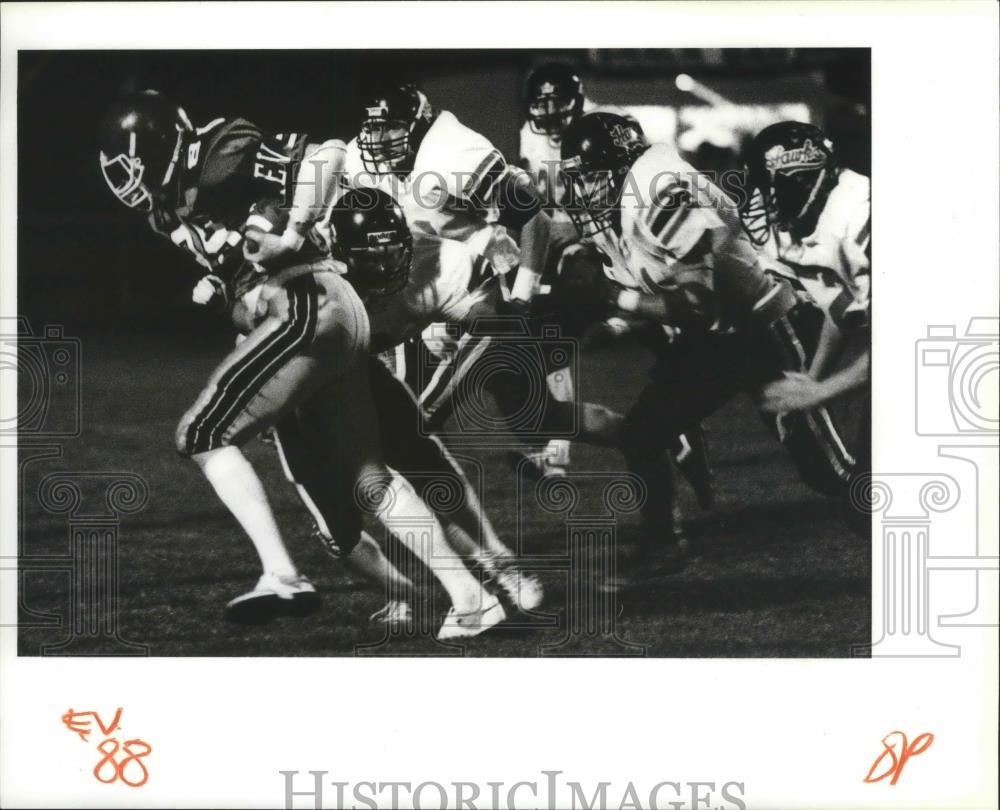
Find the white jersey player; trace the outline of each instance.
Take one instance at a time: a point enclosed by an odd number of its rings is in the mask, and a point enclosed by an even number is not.
[[[364,298],[371,328],[373,353],[394,348],[438,320],[461,325],[479,309],[493,313],[500,298],[496,276],[485,258],[472,252],[465,244],[424,233],[411,233],[399,205],[386,193],[376,189],[353,189],[344,194],[331,211],[330,223],[334,238],[333,253],[345,266],[348,279]],[[424,427],[419,403],[401,375],[394,376],[378,359],[370,363],[370,376],[382,447],[388,465],[410,479],[419,496],[443,484],[460,489],[455,501],[438,514],[451,546],[458,554],[482,568],[520,610],[534,610],[541,601],[542,591],[538,580],[518,570],[513,552],[503,544],[483,511],[473,487],[439,439]]]
[[[686,431],[742,389],[754,393],[787,370],[800,371],[808,358],[799,355],[799,334],[815,310],[800,302],[789,284],[767,274],[743,229],[735,202],[679,157],[670,145],[648,145],[636,126],[621,116],[591,112],[574,123],[562,137],[562,168],[572,186],[567,210],[583,235],[589,237],[606,257],[605,272],[620,288],[616,303],[623,310],[677,329],[674,343],[664,345],[650,383],[626,418],[620,444],[632,470],[643,478],[654,494],[647,501],[646,526],[663,541],[670,537],[674,528],[672,474],[663,452],[676,434]],[[790,428],[786,442],[805,480],[816,488],[844,488],[852,462],[825,412],[807,413]]]
[[[865,322],[870,301],[870,264],[869,259],[871,219],[869,178],[850,170],[838,167],[830,140],[816,126],[788,121],[768,126],[755,137],[749,149],[748,166],[749,191],[752,195],[742,212],[747,233],[768,257],[781,261],[768,266],[785,274],[790,269],[816,301],[837,322]]]
[[[792,276],[815,299],[827,315],[815,357],[807,375],[794,376],[767,387],[763,407],[776,412],[805,409],[866,386],[869,372],[870,270],[870,245],[871,227],[870,180],[861,174],[839,167],[833,144],[819,128],[806,124],[788,121],[769,126],[756,135],[748,153],[749,201],[742,213],[746,230],[769,258],[780,260],[769,264],[769,269]],[[831,373],[838,352],[851,358],[843,368]]]

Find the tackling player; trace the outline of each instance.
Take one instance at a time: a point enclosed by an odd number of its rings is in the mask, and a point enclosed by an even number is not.
[[[501,276],[518,267],[517,280],[502,306],[506,314],[527,315],[549,244],[550,221],[527,173],[508,164],[487,139],[461,124],[450,111],[433,112],[425,94],[411,85],[395,85],[369,99],[358,136],[348,144],[346,164],[347,183],[355,187],[379,187],[398,201],[412,231],[462,242],[475,254],[483,256]],[[477,335],[471,337],[480,344],[475,350],[449,353],[461,362],[446,362],[420,398],[432,426],[442,424],[452,408],[451,395],[474,362],[480,362],[490,349]],[[575,403],[551,401],[546,404],[543,423],[525,431],[514,431],[528,446],[574,422]],[[503,414],[517,413],[525,404],[525,375],[490,375],[489,384]],[[606,444],[597,425],[588,440]],[[583,432],[591,424],[584,419]]]
[[[345,147],[339,140],[314,145],[299,135],[269,137],[245,119],[217,120],[200,129],[193,127],[183,110],[152,90],[126,97],[111,107],[102,124],[100,164],[108,187],[129,207],[149,213],[152,227],[195,255],[209,273],[208,285],[227,294],[233,320],[245,337],[220,365],[176,429],[176,449],[196,462],[219,497],[253,541],[265,570],[255,590],[229,604],[232,611],[282,600],[292,612],[305,612],[316,605],[315,588],[294,569],[260,481],[239,447],[271,426],[310,453],[285,457],[292,474],[327,527],[331,552],[349,555],[359,543],[363,521],[355,490],[365,487],[372,511],[388,526],[398,511],[418,515],[432,527],[429,552],[417,548],[452,597],[452,607],[438,635],[443,639],[476,634],[504,619],[503,607],[464,568],[447,565],[449,550],[436,520],[406,482],[390,473],[380,458],[367,371],[369,324],[363,305],[350,284],[335,270],[325,238],[312,227],[329,206]],[[399,540],[412,549],[414,540],[405,532]]]
[[[396,376],[375,354],[387,351],[418,335],[430,323],[440,321],[459,324],[495,307],[499,294],[496,275],[484,257],[474,255],[464,244],[419,232],[411,233],[401,209],[389,195],[378,189],[350,189],[338,199],[330,215],[334,256],[346,266],[346,276],[365,301],[371,324],[373,358],[369,370],[384,455],[391,468],[410,478],[419,495],[431,504],[442,500],[431,491],[445,482],[456,482],[462,491],[444,502],[437,514],[454,549],[465,558],[479,565],[521,611],[537,609],[543,595],[539,580],[518,570],[513,552],[499,539],[464,472],[439,439],[427,431],[416,397],[404,381],[406,369],[396,369]]]
[[[864,387],[868,381],[870,358],[869,312],[870,308],[870,180],[862,175],[839,166],[833,143],[816,126],[788,121],[768,126],[755,137],[748,150],[748,178],[752,195],[740,211],[749,237],[771,257],[781,260],[773,266],[777,272],[793,271],[795,279],[827,313],[817,352],[807,374],[797,374],[767,386],[763,407],[775,413],[807,409]],[[829,373],[845,343],[863,344],[852,346],[855,358],[837,371]]]
[[[669,558],[678,559],[673,513],[674,495],[672,471],[662,452],[673,438],[701,420],[742,389],[754,394],[785,371],[801,371],[810,360],[802,346],[816,312],[807,302],[800,301],[788,283],[768,275],[742,229],[735,204],[718,188],[681,160],[672,147],[662,144],[649,145],[635,126],[621,116],[592,112],[572,124],[562,136],[562,168],[572,184],[567,210],[583,236],[589,236],[607,258],[606,274],[618,285],[617,306],[627,312],[674,328],[677,336],[669,349],[662,351],[649,383],[627,416],[620,443],[631,468],[648,483],[651,493],[644,510],[646,528],[664,544]],[[844,486],[852,467],[827,413],[821,409],[803,413],[790,428],[788,445],[793,454],[820,460]]]

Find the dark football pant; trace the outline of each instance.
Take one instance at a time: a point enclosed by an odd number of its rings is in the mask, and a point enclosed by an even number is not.
[[[647,385],[625,418],[620,444],[630,469],[647,483],[648,497],[643,511],[645,527],[669,540],[673,530],[674,467],[664,453],[678,434],[695,430],[698,423],[743,390],[753,394],[765,383],[780,378],[785,370],[804,370],[809,360],[798,331],[809,332],[813,314],[805,305],[800,305],[754,335],[730,335],[714,333],[682,333],[674,342],[663,348]],[[824,407],[790,416],[785,421],[786,436],[784,442],[804,479],[844,493],[854,464]]]
[[[348,552],[360,538],[361,519],[354,491],[357,482],[385,481],[389,476],[380,458],[377,428],[368,378],[368,320],[363,305],[351,286],[324,262],[293,270],[291,279],[274,278],[263,286],[255,328],[218,366],[192,408],[183,417],[177,429],[177,449],[184,455],[194,455],[229,445],[239,446],[273,426],[286,454],[286,463],[310,511],[324,523],[338,550]]]
[[[570,436],[576,423],[577,405],[556,401],[548,388],[547,375],[560,367],[549,361],[552,355],[545,343],[528,336],[481,334],[477,332],[464,334],[459,341],[456,356],[447,361],[449,367],[440,369],[423,393],[423,403],[428,415],[428,430],[439,431],[449,417],[454,415],[458,433],[485,434],[500,430],[509,431],[528,446],[542,446],[553,436]],[[482,393],[487,391],[496,403],[499,419],[490,412]]]

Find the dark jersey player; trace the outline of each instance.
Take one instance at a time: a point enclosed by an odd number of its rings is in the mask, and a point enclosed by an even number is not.
[[[429,565],[452,598],[452,610],[440,632],[442,638],[477,634],[504,611],[467,570],[449,567],[442,529],[408,483],[390,473],[381,460],[368,376],[369,324],[363,304],[331,259],[326,239],[313,229],[331,203],[345,148],[339,140],[315,144],[298,135],[270,137],[245,120],[217,121],[196,130],[182,110],[157,93],[149,91],[127,97],[113,106],[102,124],[101,167],[108,185],[125,205],[149,212],[152,227],[192,253],[212,278],[207,282],[227,297],[233,319],[245,337],[215,370],[196,401],[180,421],[175,438],[178,452],[195,460],[217,494],[252,539],[265,570],[255,590],[229,604],[232,611],[271,611],[277,602],[295,611],[315,603],[315,590],[296,570],[288,555],[260,480],[239,447],[272,426],[283,444],[302,446],[308,436],[309,454],[286,454],[286,462],[335,553],[350,553],[361,539],[362,517],[355,491],[359,486],[371,494],[369,508],[389,527],[394,510],[420,514],[433,527]]]

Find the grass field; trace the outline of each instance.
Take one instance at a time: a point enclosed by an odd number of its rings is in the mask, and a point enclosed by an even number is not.
[[[150,497],[144,509],[120,519],[117,620],[120,638],[146,646],[154,656],[321,656],[354,654],[361,645],[377,645],[367,651],[392,655],[462,654],[480,656],[536,656],[546,647],[557,653],[642,653],[653,656],[708,657],[842,657],[870,639],[870,544],[845,526],[842,505],[807,490],[746,401],[735,401],[707,421],[706,428],[716,474],[717,507],[701,514],[686,491],[682,495],[695,557],[682,574],[657,576],[606,598],[618,639],[633,646],[617,645],[604,637],[558,646],[566,634],[568,593],[574,584],[561,560],[567,547],[565,519],[524,501],[519,538],[514,510],[515,474],[498,452],[470,452],[481,464],[484,504],[504,539],[538,561],[547,596],[541,613],[500,628],[461,647],[443,648],[422,637],[379,643],[383,635],[367,621],[384,600],[332,562],[311,535],[308,516],[282,475],[272,448],[256,441],[247,453],[262,475],[295,560],[324,596],[321,611],[305,619],[283,618],[258,628],[236,627],[221,618],[224,602],[252,586],[260,572],[251,545],[191,464],[173,452],[173,428],[228,345],[226,336],[178,341],[174,336],[86,337],[82,343],[82,435],[58,443],[59,455],[31,459],[32,449],[21,446],[22,553],[20,655],[35,655],[69,637],[70,574],[59,567],[70,545],[71,524],[87,528],[83,513],[103,510],[102,473],[133,473],[147,483]],[[583,397],[624,410],[642,385],[650,358],[628,343],[585,359],[578,387]],[[66,470],[85,482],[83,500],[72,517],[41,505],[38,486],[44,477]],[[614,451],[574,445],[573,472],[621,470],[621,459]],[[581,489],[580,513],[599,508],[601,481],[578,475],[572,480]],[[625,541],[635,529],[634,516],[615,526]],[[83,640],[75,652],[119,649]],[[52,409],[71,407],[67,399],[55,398]]]

